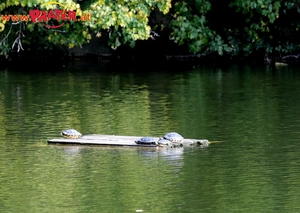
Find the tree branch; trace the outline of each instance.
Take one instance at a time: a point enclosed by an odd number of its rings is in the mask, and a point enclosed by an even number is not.
[[[282,59],[283,60],[287,58],[294,58],[298,59],[300,56],[300,54],[296,55],[291,55],[283,56]]]
[[[24,50],[22,46],[22,42],[21,39],[24,35],[25,36],[22,31],[22,21],[20,24],[20,30],[16,32],[18,35],[18,36],[15,40],[12,46],[12,50],[17,43],[18,48],[17,51],[18,53],[20,50]]]

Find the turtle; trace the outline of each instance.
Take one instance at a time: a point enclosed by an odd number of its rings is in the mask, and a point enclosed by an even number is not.
[[[73,138],[73,139],[75,138],[79,138],[83,135],[81,133],[76,130],[72,129],[69,129],[62,131],[61,134],[64,138]]]
[[[156,142],[160,145],[167,146],[172,146],[172,142],[169,140],[162,138],[161,138]]]
[[[198,144],[202,146],[208,146],[210,143],[208,140],[205,139],[197,141],[197,145]]]
[[[134,142],[137,144],[148,145],[157,145],[158,143],[157,144],[157,139],[156,139],[152,137],[143,137],[138,140]]]
[[[166,136],[165,134],[163,138],[172,142],[179,142],[185,139],[178,133],[176,132],[170,132],[166,134]]]

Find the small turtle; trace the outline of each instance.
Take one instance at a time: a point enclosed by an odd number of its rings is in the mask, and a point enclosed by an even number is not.
[[[208,140],[205,139],[197,141],[197,145],[198,144],[202,146],[209,146],[210,142]]]
[[[83,135],[81,133],[73,129],[69,129],[62,131],[61,134],[64,138],[79,138]]]
[[[171,133],[167,133],[166,136],[165,134],[163,138],[172,142],[179,142],[183,140],[184,139],[179,133],[173,132],[169,132]]]
[[[160,145],[167,146],[172,146],[172,142],[166,139],[162,138],[161,137],[158,141],[159,146]]]
[[[145,145],[157,145],[157,139],[156,139],[152,137],[143,137],[139,139],[140,140],[135,141],[135,143]]]

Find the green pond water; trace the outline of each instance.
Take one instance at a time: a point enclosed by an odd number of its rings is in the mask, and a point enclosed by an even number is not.
[[[282,67],[272,70],[265,67],[240,67],[234,66],[225,69],[200,67],[154,68],[150,70],[144,67],[135,68],[94,64],[76,63],[42,72],[1,69],[0,74],[0,213],[87,212],[146,212],[173,212],[300,212],[300,154],[299,150],[300,134],[300,69],[289,67]],[[60,138],[60,131],[73,127],[84,135],[93,133],[140,136],[162,136],[168,132],[175,131],[187,138],[207,139],[216,142],[205,148],[194,147],[167,149],[145,148],[68,146],[47,145],[47,139]]]

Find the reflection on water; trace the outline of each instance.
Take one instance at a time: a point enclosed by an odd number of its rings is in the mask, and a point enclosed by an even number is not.
[[[299,212],[300,173],[298,148],[300,121],[300,74],[297,69],[286,67],[273,71],[263,68],[235,67],[225,70],[203,68],[199,67],[175,73],[171,70],[154,70],[146,74],[132,70],[107,70],[103,67],[94,67],[89,65],[63,68],[52,72],[36,73],[27,73],[3,70],[0,74],[0,212],[134,212],[139,209],[148,212]],[[213,143],[207,147],[169,148],[150,149],[114,147],[55,146],[46,144],[47,139],[60,137],[59,133],[66,128],[74,128],[85,134],[95,133],[102,134],[153,136],[161,137],[167,132],[176,131],[188,138],[208,139],[212,141],[225,141],[221,143]]]

